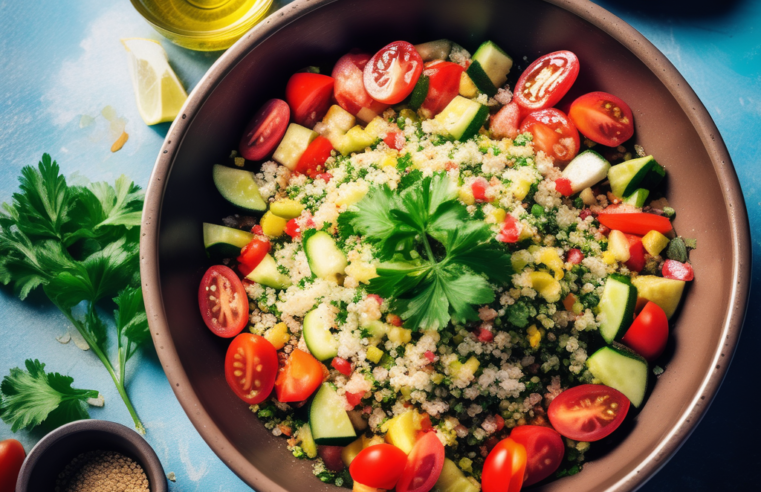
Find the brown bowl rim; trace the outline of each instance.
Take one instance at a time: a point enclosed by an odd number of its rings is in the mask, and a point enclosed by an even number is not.
[[[686,114],[703,142],[717,175],[723,194],[732,236],[732,291],[730,297],[731,307],[722,326],[721,339],[725,342],[717,347],[712,359],[713,370],[705,376],[696,394],[683,411],[677,423],[658,445],[640,464],[610,487],[610,491],[631,491],[640,487],[667,463],[694,430],[704,415],[722,383],[739,338],[746,311],[750,286],[751,260],[750,231],[746,208],[738,178],[723,140],[713,120],[689,84],[665,56],[639,32],[623,20],[588,0],[540,0],[566,10],[597,27],[622,44],[650,69],[669,91]],[[319,8],[341,0],[298,0],[272,14],[241,38],[216,61],[194,89],[167,134],[148,184],[142,221],[140,270],[152,339],[167,377],[181,405],[202,437],[229,468],[244,481],[262,492],[268,491],[287,492],[255,467],[231,444],[204,409],[192,388],[171,339],[162,301],[158,259],[158,237],[162,202],[168,176],[180,142],[193,118],[217,84],[249,51],[285,26]]]

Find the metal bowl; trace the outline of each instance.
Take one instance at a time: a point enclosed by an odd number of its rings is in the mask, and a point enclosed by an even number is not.
[[[204,326],[196,306],[196,286],[210,264],[203,251],[201,222],[217,222],[231,210],[212,185],[211,165],[224,159],[236,145],[247,119],[267,98],[282,97],[287,77],[302,66],[331,63],[354,46],[373,52],[390,41],[404,39],[414,43],[446,37],[472,49],[485,39],[492,39],[521,62],[558,49],[572,49],[581,61],[581,73],[570,97],[597,89],[612,93],[630,103],[635,115],[636,141],[668,168],[666,196],[679,213],[673,224],[681,234],[698,239],[699,247],[691,256],[698,277],[689,287],[669,341],[667,371],[659,377],[646,404],[627,429],[618,431],[619,442],[587,464],[582,473],[541,486],[543,491],[635,490],[665,464],[695,428],[719,388],[738,340],[749,291],[751,246],[745,207],[735,171],[715,124],[685,80],[659,51],[628,24],[586,0],[301,0],[275,13],[236,43],[209,71],[190,96],[182,112],[169,131],[149,184],[144,211],[141,248],[141,270],[151,331],[159,356],[177,397],[199,432],[224,462],[247,483],[259,491],[331,490],[312,476],[309,463],[292,459],[283,440],[273,437],[227,387],[222,370],[227,341],[216,337]]]

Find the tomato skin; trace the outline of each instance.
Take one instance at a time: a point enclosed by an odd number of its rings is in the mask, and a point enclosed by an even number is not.
[[[315,123],[323,118],[328,109],[333,91],[334,79],[325,75],[314,73],[295,73],[289,80],[286,86],[286,99],[291,109],[294,121],[298,124],[309,128],[313,127]]]
[[[555,180],[556,189],[562,196],[568,197],[572,195],[573,193],[572,185],[569,179],[561,177]]]
[[[633,115],[629,106],[622,100],[614,95],[599,91],[586,94],[576,99],[571,105],[569,116],[581,133],[586,137],[595,142],[606,146],[613,147],[620,145],[631,138],[634,132]]]
[[[352,367],[350,362],[343,358],[339,357],[334,357],[331,363],[331,366],[342,374],[346,376],[350,375],[352,371]]]
[[[423,70],[423,74],[429,78],[429,86],[427,95],[421,107],[427,114],[427,116],[432,117],[440,113],[459,93],[459,87],[461,78],[464,68],[456,63],[443,61],[434,64],[430,64]]]
[[[504,106],[495,114],[491,118],[489,127],[492,137],[496,139],[501,139],[505,138],[514,139],[518,136],[521,117],[521,108],[516,102],[512,101]]]
[[[249,319],[249,308],[248,297],[241,281],[231,268],[221,265],[214,265],[207,270],[200,283],[198,293],[198,300],[201,314],[206,325],[215,335],[225,338],[231,338],[239,334],[247,324]],[[222,308],[215,311],[217,307]]]
[[[663,277],[671,279],[686,281],[692,281],[694,278],[694,273],[692,267],[689,263],[682,263],[675,260],[668,259],[664,264],[662,270]]]
[[[472,182],[471,187],[474,198],[477,202],[483,202],[487,201],[486,195],[486,191],[489,186],[488,181],[482,177],[478,177]]]
[[[361,53],[349,53],[339,59],[334,67],[331,75],[334,79],[334,96],[338,105],[355,116],[364,108],[368,108],[378,115],[387,107],[371,98],[364,85],[364,69],[371,57],[367,54]]]
[[[407,461],[403,471],[396,485],[396,492],[428,492],[433,488],[442,471],[445,459],[445,448],[434,432],[427,432],[420,437],[407,457]]]
[[[498,241],[509,243],[516,243],[520,236],[520,223],[512,215],[508,214],[505,218],[499,232],[496,237]]]
[[[583,252],[579,249],[574,248],[568,251],[567,256],[567,261],[572,264],[580,264],[583,260],[585,256],[584,256]]]
[[[289,123],[290,111],[288,104],[284,101],[279,99],[270,99],[253,116],[243,133],[239,146],[240,153],[245,159],[255,161],[262,160],[273,152],[283,138]]]
[[[325,170],[324,164],[331,155],[331,153],[334,149],[332,145],[328,139],[322,136],[318,136],[309,144],[297,163],[295,170],[300,173],[305,174],[314,179]]]
[[[663,309],[655,303],[650,301],[645,306],[636,318],[622,339],[622,342],[650,362],[655,361],[662,353],[667,343],[669,331],[668,326],[668,319]]]
[[[423,61],[414,46],[405,41],[395,41],[382,48],[369,60],[364,68],[363,78],[365,90],[374,100],[388,105],[400,103],[411,93],[423,70]]]
[[[284,403],[302,401],[307,399],[311,394],[315,392],[322,383],[324,378],[323,365],[315,358],[311,355],[298,349],[294,349],[286,362],[285,366],[279,373],[275,382],[275,389],[278,401]]]
[[[386,137],[382,140],[387,144],[389,148],[396,150],[400,150],[403,148],[405,141],[404,134],[399,131],[392,131],[387,133]]]
[[[519,78],[514,91],[514,99],[516,103],[524,108],[531,110],[545,109],[554,106],[565,95],[576,80],[579,70],[579,61],[575,54],[569,51],[557,51],[542,56],[529,65]]]
[[[296,217],[298,218],[290,219],[287,223],[284,232],[289,235],[292,239],[300,238],[302,233],[302,228],[298,221],[303,221],[302,217]],[[310,215],[305,221],[305,229],[313,228],[315,226]]]
[[[670,232],[672,229],[671,221],[666,217],[648,213],[637,212],[633,213],[625,213],[605,212],[605,211],[597,216],[597,220],[603,225],[612,230],[619,230],[625,233],[643,236],[651,230],[655,230],[663,234]]]
[[[239,398],[250,405],[257,404],[263,401],[271,394],[275,381],[278,369],[278,362],[277,351],[271,343],[261,336],[248,333],[244,333],[237,336],[228,347],[225,360],[225,375],[228,385]]]
[[[528,486],[540,482],[555,472],[561,464],[564,456],[565,448],[561,435],[556,431],[548,427],[531,425],[524,425],[513,428],[509,437],[526,448],[527,462],[523,485]]]
[[[388,323],[393,325],[399,327],[403,326],[403,321],[398,315],[392,314],[388,314],[386,319]]]
[[[646,262],[645,255],[645,249],[641,237],[630,234],[624,234],[629,243],[630,259],[624,263],[628,269],[639,273],[644,267]]]
[[[346,392],[345,395],[348,403],[353,407],[357,406],[361,401],[363,395],[359,393],[356,393]]]
[[[507,438],[502,440],[494,447],[485,460],[481,479],[483,492],[519,492],[522,486],[526,468],[527,460],[526,448],[511,438]]]
[[[556,164],[565,164],[569,162],[577,155],[580,148],[580,141],[579,134],[571,120],[561,111],[554,108],[549,108],[530,112],[524,119],[519,129],[520,133],[530,132],[533,136],[534,148],[538,151],[542,151],[548,156],[553,158]]]
[[[16,490],[17,479],[26,454],[21,443],[14,439],[7,439],[0,442],[0,491],[6,492],[12,492]]]
[[[365,486],[383,489],[393,489],[403,472],[407,461],[407,456],[402,450],[392,445],[383,443],[367,447],[359,453],[351,463],[350,468],[350,474],[353,480]]]
[[[237,258],[238,264],[238,270],[245,276],[255,269],[270,250],[271,246],[269,240],[255,237],[241,250],[241,255]]]
[[[630,406],[630,402],[627,397],[615,389],[599,384],[585,384],[565,390],[552,401],[548,409],[547,414],[551,424],[562,436],[579,441],[591,442],[599,440],[609,435],[618,428],[624,419]],[[612,418],[609,412],[613,412]]]

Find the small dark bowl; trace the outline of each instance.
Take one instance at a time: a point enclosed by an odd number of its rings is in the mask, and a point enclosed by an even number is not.
[[[78,455],[85,452],[98,450],[118,452],[130,458],[142,466],[149,481],[151,492],[167,492],[167,480],[162,466],[156,454],[144,438],[134,431],[118,423],[100,420],[80,420],[63,426],[46,435],[30,452],[21,468],[15,492],[49,492],[55,489],[56,477]]]

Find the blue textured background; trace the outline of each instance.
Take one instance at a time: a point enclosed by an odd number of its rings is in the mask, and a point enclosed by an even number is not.
[[[50,152],[70,180],[113,180],[123,172],[144,187],[169,124],[145,127],[137,112],[121,37],[146,37],[160,40],[181,80],[190,91],[218,55],[186,51],[160,38],[138,15],[127,0],[46,0],[31,2],[0,2],[0,202],[9,200],[22,166],[36,163],[43,152]],[[757,231],[761,220],[761,195],[758,172],[761,156],[761,2],[754,0],[697,1],[610,0],[598,2],[639,30],[673,62],[695,90],[720,128],[741,180],[753,231]],[[758,490],[755,468],[761,463],[761,427],[754,421],[758,410],[758,350],[761,340],[755,321],[761,313],[757,295],[753,296],[739,347],[726,380],[704,421],[676,456],[642,490]],[[211,451],[189,422],[175,398],[151,346],[132,367],[128,389],[148,431],[146,436],[168,472],[175,472],[178,482],[169,484],[172,491],[236,491],[249,490]],[[81,351],[74,343],[60,344],[55,338],[72,329],[62,315],[36,295],[22,304],[5,288],[0,289],[0,374],[5,375],[10,367],[22,365],[25,358],[40,358],[52,370],[73,376],[77,387],[98,389],[105,397],[106,407],[91,409],[91,417],[115,421],[131,426],[131,420],[104,368],[92,353]],[[100,111],[109,104],[126,123],[129,140],[120,152],[110,153],[113,138]],[[754,234],[754,287],[759,287],[759,234]],[[15,435],[29,450],[42,435],[21,431]],[[93,124],[80,128],[81,115],[94,116]],[[12,435],[8,427],[0,422],[0,439]]]

